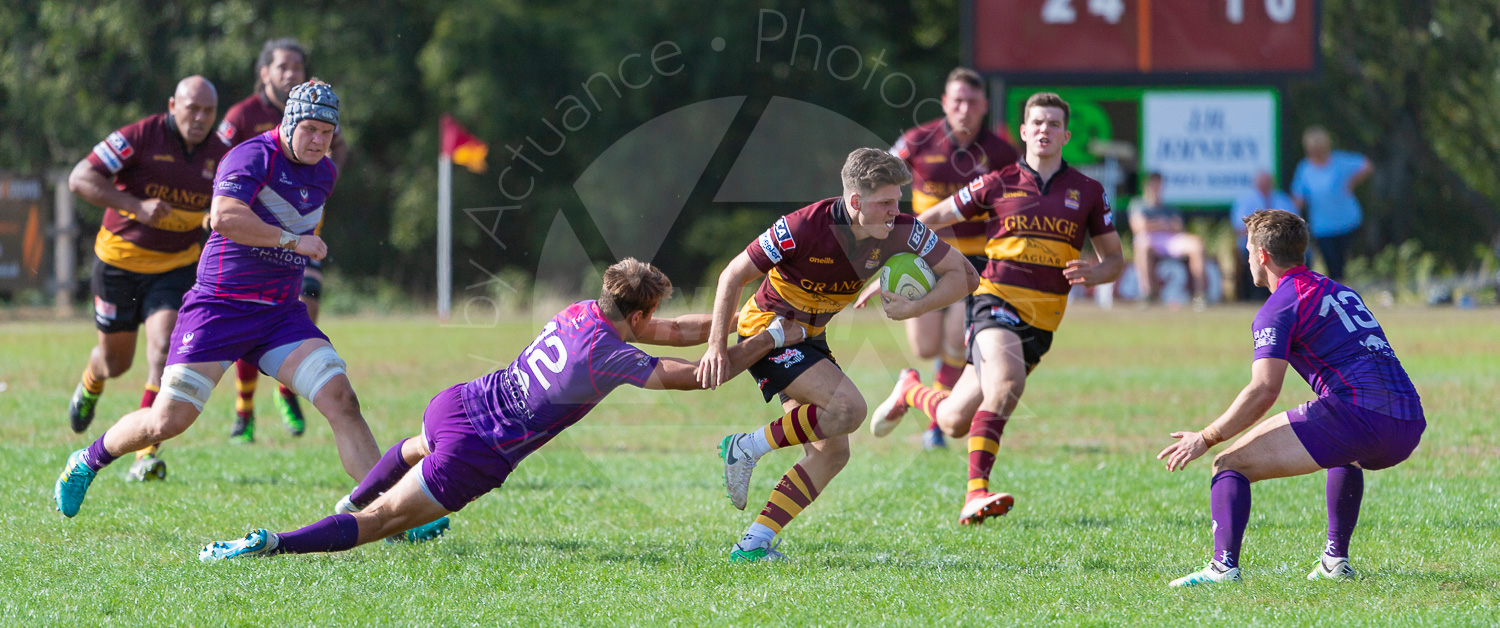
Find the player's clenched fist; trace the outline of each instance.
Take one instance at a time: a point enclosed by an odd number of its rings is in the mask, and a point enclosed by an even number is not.
[[[296,253],[306,256],[315,261],[320,261],[327,255],[327,247],[324,241],[320,237],[313,235],[304,235],[299,237],[298,241],[294,249]]]

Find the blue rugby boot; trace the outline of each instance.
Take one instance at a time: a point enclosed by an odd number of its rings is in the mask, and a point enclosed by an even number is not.
[[[88,489],[96,475],[96,471],[88,467],[85,461],[87,448],[72,452],[63,471],[56,482],[54,492],[55,508],[65,516],[71,518],[77,514]]]
[[[264,556],[269,555],[279,547],[279,537],[265,529],[256,529],[247,534],[245,538],[238,540],[214,542],[204,547],[198,554],[199,560],[203,562],[212,562],[226,560],[242,556]]]

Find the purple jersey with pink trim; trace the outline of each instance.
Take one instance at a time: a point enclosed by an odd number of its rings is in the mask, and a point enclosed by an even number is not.
[[[595,300],[578,301],[553,317],[534,341],[509,366],[469,382],[463,386],[463,399],[475,428],[488,444],[514,465],[580,419],[619,385],[628,384],[643,388],[659,360],[626,343],[601,312]]]
[[[323,216],[324,205],[334,186],[338,171],[327,156],[310,165],[298,164],[282,153],[276,129],[249,139],[231,149],[220,164],[214,181],[213,194],[246,202],[261,221],[299,235],[313,234]],[[297,298],[308,257],[278,247],[252,247],[235,242],[216,232],[209,237],[200,260],[195,290],[223,298],[269,304],[274,304]]]
[[[1253,323],[1254,359],[1273,358],[1287,360],[1320,397],[1333,396],[1346,403],[1402,420],[1425,420],[1419,396],[1375,318],[1352,289],[1299,265],[1282,277],[1273,294],[1258,312]]]

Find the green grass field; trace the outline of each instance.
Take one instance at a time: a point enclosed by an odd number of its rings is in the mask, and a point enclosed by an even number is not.
[[[1367,474],[1367,493],[1351,553],[1361,581],[1335,584],[1304,581],[1323,544],[1326,525],[1322,474],[1258,484],[1243,560],[1244,585],[1213,590],[1168,590],[1166,582],[1202,565],[1211,550],[1205,460],[1170,475],[1153,459],[1173,429],[1197,429],[1218,414],[1248,378],[1251,310],[1102,312],[1081,306],[1070,314],[1006,432],[992,486],[1018,496],[1015,511],[976,530],[955,524],[967,473],[962,450],[922,452],[913,417],[888,440],[857,433],[850,465],[783,534],[792,563],[730,566],[725,554],[797,453],[775,452],[760,463],[747,512],[735,511],[724,498],[715,446],[722,434],[759,427],[777,415],[744,376],[717,392],[655,393],[622,388],[581,423],[523,463],[506,486],[458,513],[447,538],[420,546],[371,545],[338,555],[277,557],[204,566],[195,559],[199,547],[261,526],[283,531],[320,519],[354,485],[338,464],[327,423],[312,416],[304,438],[286,436],[273,413],[271,382],[261,380],[259,441],[250,447],[228,444],[234,388],[223,381],[198,424],[163,450],[172,474],[167,483],[126,484],[127,458],[102,472],[75,520],[53,511],[51,487],[69,451],[84,446],[139,400],[144,363],[110,385],[87,436],[67,429],[66,404],[94,336],[88,322],[0,324],[0,611],[6,625],[683,624],[947,624],[1183,625],[1209,621],[1281,625],[1494,625],[1500,622],[1500,528],[1496,506],[1500,451],[1494,400],[1500,395],[1500,330],[1494,311],[1388,310],[1376,312],[1423,396],[1430,427],[1414,458],[1395,469]],[[432,394],[506,363],[531,339],[540,319],[524,318],[492,328],[441,327],[428,320],[333,319],[324,326],[345,358],[380,447],[418,431],[421,411]],[[829,331],[833,349],[874,406],[908,362],[900,327],[862,312],[841,317]],[[1291,373],[1278,412],[1313,396]]]

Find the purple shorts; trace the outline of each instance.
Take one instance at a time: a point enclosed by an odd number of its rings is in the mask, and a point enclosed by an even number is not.
[[[1301,405],[1287,412],[1292,429],[1314,460],[1325,469],[1356,463],[1363,469],[1374,470],[1389,468],[1407,459],[1418,445],[1426,426],[1425,420],[1403,420],[1345,403],[1334,397],[1322,397]]]
[[[512,469],[511,464],[487,445],[471,422],[463,400],[463,383],[442,391],[429,402],[423,417],[423,436],[431,453],[420,462],[422,487],[425,493],[445,509],[454,512],[486,493],[502,486]]]
[[[329,340],[311,321],[305,305],[296,299],[273,305],[232,300],[189,290],[184,298],[171,338],[166,365],[192,363],[234,361],[240,358],[257,365],[266,352],[278,347],[311,339]]]

